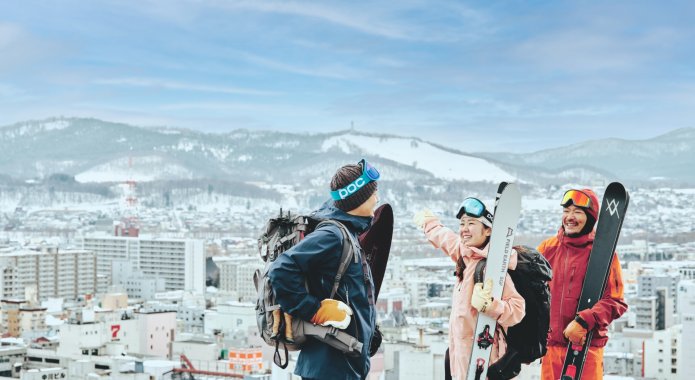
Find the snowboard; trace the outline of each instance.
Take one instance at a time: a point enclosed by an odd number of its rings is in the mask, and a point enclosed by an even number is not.
[[[499,186],[501,194],[496,202],[495,211],[485,273],[485,281],[489,278],[493,279],[492,297],[499,300],[502,295],[513,244],[514,234],[516,230],[521,210],[521,196],[517,185],[513,183],[504,183]],[[466,380],[478,380],[486,378],[489,361],[497,325],[496,320],[480,312],[477,317],[476,329],[474,335],[474,340]]]
[[[618,240],[629,202],[629,196],[623,185],[617,182],[613,182],[607,187],[603,198],[596,228],[596,232],[578,305],[577,312],[593,307],[597,301],[602,298]],[[588,331],[584,345],[574,345],[569,342],[563,367],[561,380],[576,380],[581,379],[582,370],[593,333],[593,331]]]
[[[392,239],[394,218],[392,208],[390,204],[384,204],[376,209],[370,227],[359,236],[359,241],[367,262],[370,267],[374,282],[375,287],[374,291],[375,297],[377,300],[384,276],[389,255]]]

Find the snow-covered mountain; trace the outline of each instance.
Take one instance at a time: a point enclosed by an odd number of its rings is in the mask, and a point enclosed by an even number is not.
[[[511,164],[535,167],[552,171],[583,169],[599,170],[610,176],[624,180],[659,181],[672,184],[695,183],[695,128],[682,128],[650,139],[642,140],[608,139],[587,141],[568,146],[525,154],[482,153],[481,156]]]
[[[54,173],[72,174],[79,182],[121,182],[130,178],[138,181],[198,179],[202,178],[225,179],[248,182],[301,183],[327,177],[339,165],[366,157],[379,163],[390,180],[410,180],[423,177],[443,181],[494,182],[504,179],[517,179],[516,175],[485,159],[442,147],[417,139],[394,136],[372,135],[352,131],[315,135],[237,130],[227,134],[209,134],[187,130],[163,128],[144,128],[92,119],[57,118],[48,120],[24,122],[0,128],[0,149],[3,153],[0,170],[14,178],[44,178]]]
[[[431,173],[435,177],[446,180],[485,181],[499,182],[506,180],[517,180],[515,175],[506,171],[497,165],[485,159],[458,152],[440,147],[431,143],[412,138],[376,136],[346,133],[328,138],[323,142],[322,150],[326,152],[337,149],[346,154],[356,154],[365,153],[371,156],[376,156]]]
[[[307,183],[317,187],[340,165],[365,157],[379,165],[385,180],[417,183],[435,186],[455,182],[496,182],[502,180],[513,180],[530,184],[556,184],[572,182],[593,182],[617,179],[636,180],[662,176],[676,182],[695,182],[695,172],[690,167],[695,161],[695,130],[681,130],[647,141],[604,140],[525,155],[495,154],[478,154],[463,152],[415,138],[398,136],[369,134],[351,130],[325,134],[303,134],[240,130],[224,134],[211,134],[182,129],[141,127],[92,119],[68,118],[54,118],[46,120],[24,122],[0,128],[0,173],[16,179],[42,179],[58,172],[73,176],[80,182],[121,182],[129,178],[142,182],[174,180],[187,181],[205,179],[252,184],[302,186]]]

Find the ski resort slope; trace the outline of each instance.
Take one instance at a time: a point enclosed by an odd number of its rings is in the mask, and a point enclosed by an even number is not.
[[[515,176],[496,165],[484,159],[443,149],[427,142],[410,138],[369,136],[365,135],[347,134],[332,137],[325,140],[322,146],[324,152],[334,149],[338,149],[347,154],[362,154],[366,156],[376,156],[429,172],[437,178],[448,180],[462,180],[474,182],[482,181],[487,182],[514,181],[518,180]]]

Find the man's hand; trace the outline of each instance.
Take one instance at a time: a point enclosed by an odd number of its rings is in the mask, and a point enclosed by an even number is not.
[[[580,324],[584,321],[579,321],[575,320],[571,321],[568,325],[563,332],[563,335],[573,344],[582,345],[586,342],[587,329]]]
[[[311,321],[312,323],[324,326],[332,326],[341,329],[346,329],[349,325],[351,320],[351,316],[353,313],[349,306],[340,301],[332,299],[324,299],[321,303],[320,307],[316,314],[312,317]]]

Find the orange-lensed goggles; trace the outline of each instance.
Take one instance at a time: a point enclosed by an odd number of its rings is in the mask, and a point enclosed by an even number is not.
[[[592,204],[591,198],[585,193],[579,190],[572,189],[565,192],[565,193],[562,199],[561,206],[564,207],[568,207],[570,203],[571,203],[578,207],[587,208],[591,208]]]

